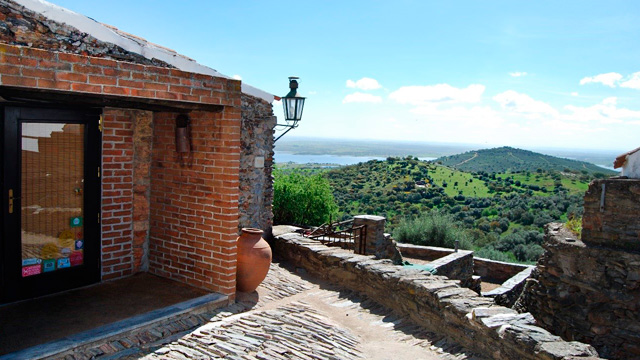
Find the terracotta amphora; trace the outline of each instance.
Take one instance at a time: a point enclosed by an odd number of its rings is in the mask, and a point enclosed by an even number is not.
[[[243,228],[241,234],[238,238],[237,243],[238,254],[237,263],[237,273],[236,277],[237,285],[237,290],[243,292],[253,292],[265,278],[268,272],[272,258],[272,252],[270,246],[265,240],[261,238],[263,231],[259,229],[251,228]]]

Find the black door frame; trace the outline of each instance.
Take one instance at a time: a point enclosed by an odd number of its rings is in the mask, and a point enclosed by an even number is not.
[[[2,151],[2,170],[1,174],[2,188],[2,232],[0,238],[0,248],[2,252],[0,259],[0,303],[35,297],[99,282],[101,275],[101,233],[100,229],[101,187],[100,171],[101,167],[101,149],[102,145],[100,123],[101,109],[89,108],[65,108],[22,106],[7,106],[0,107],[0,114],[3,123],[0,131]],[[84,180],[84,211],[83,215],[84,235],[84,261],[81,265],[23,278],[21,270],[22,265],[21,258],[20,208],[21,184],[20,174],[21,164],[20,146],[21,142],[21,122],[77,123],[85,125],[84,143],[85,155]],[[13,189],[14,203],[14,213],[9,215],[9,189]]]

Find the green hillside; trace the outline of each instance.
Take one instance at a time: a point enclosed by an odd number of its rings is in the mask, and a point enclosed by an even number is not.
[[[387,218],[387,231],[394,233],[410,220],[428,216],[441,217],[440,223],[447,223],[457,230],[456,235],[464,240],[461,244],[477,251],[478,256],[507,261],[533,262],[542,253],[542,226],[548,222],[559,221],[564,222],[573,217],[580,217],[582,213],[582,199],[589,183],[596,175],[589,173],[546,170],[492,173],[481,171],[470,173],[410,157],[403,158],[388,158],[384,161],[373,160],[363,163],[326,170],[322,173],[332,186],[334,196],[340,212],[340,219],[347,219],[360,214],[381,215]]]
[[[615,174],[615,172],[600,167],[590,163],[551,156],[520,149],[509,147],[499,147],[501,148],[486,149],[466,152],[461,154],[441,157],[435,160],[446,166],[469,172],[478,172],[482,171],[488,173],[519,172],[525,171],[534,172],[539,169],[547,171],[572,172],[579,172],[591,174],[599,173],[605,175]]]

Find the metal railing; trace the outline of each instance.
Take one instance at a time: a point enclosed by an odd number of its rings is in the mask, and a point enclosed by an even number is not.
[[[366,254],[367,230],[366,225],[354,226],[354,219],[344,221],[332,223],[326,223],[315,229],[310,233],[305,236],[319,241],[328,246],[336,246],[353,251],[358,254]]]

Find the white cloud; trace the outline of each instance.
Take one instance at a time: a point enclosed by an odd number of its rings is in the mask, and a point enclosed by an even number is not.
[[[457,88],[447,84],[436,84],[438,85],[416,86],[406,86],[400,88],[389,95],[390,98],[401,104],[409,104],[417,106],[435,103],[476,103],[480,101],[485,89],[485,85],[476,84],[472,84],[465,88]]]
[[[354,82],[353,80],[347,80],[346,85],[349,88],[355,88],[363,90],[373,90],[378,89],[382,87],[378,82],[378,81],[372,78],[363,77],[363,78]]]
[[[241,76],[236,74],[237,75],[233,75],[232,78],[236,80],[242,80],[242,77]]]
[[[511,76],[514,77],[522,77],[527,75],[527,72],[512,72],[508,74]]]
[[[554,116],[558,114],[554,108],[545,102],[535,100],[529,96],[512,90],[508,90],[493,97],[493,99],[500,104],[503,109],[510,112],[524,114],[533,116],[546,115],[550,115]]]
[[[631,75],[624,80],[626,81],[621,82],[620,85],[622,87],[634,89],[639,89],[640,91],[640,72],[636,72]]]
[[[571,96],[579,96],[578,92],[571,92]]]
[[[590,77],[586,77],[580,80],[580,85],[591,83],[599,83],[613,88],[623,77],[620,73],[611,72],[609,73],[605,73]]]
[[[587,122],[592,121],[607,124],[622,123],[635,125],[640,124],[640,111],[637,111],[618,107],[616,97],[607,97],[599,104],[586,107],[582,107],[570,105],[563,107],[571,113],[563,117],[564,119],[580,122]]]
[[[358,92],[356,92],[348,95],[343,99],[342,104],[349,103],[378,103],[382,102],[382,98],[379,96],[375,96],[375,95]]]

